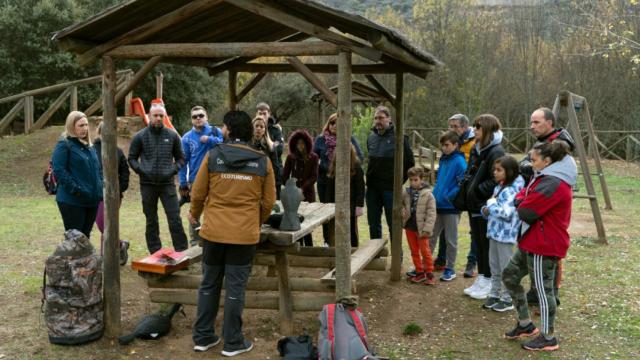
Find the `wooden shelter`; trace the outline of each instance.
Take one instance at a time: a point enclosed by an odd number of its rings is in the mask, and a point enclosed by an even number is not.
[[[213,75],[227,71],[229,80],[228,109],[236,109],[239,101],[269,72],[298,72],[320,91],[337,110],[340,119],[338,123],[335,230],[336,246],[336,297],[351,295],[350,267],[349,180],[349,158],[352,74],[365,74],[374,79],[374,74],[393,74],[396,79],[395,99],[391,102],[395,108],[396,149],[402,149],[404,122],[404,73],[423,78],[440,63],[435,57],[417,47],[396,31],[363,18],[307,0],[167,0],[161,1],[131,0],[109,8],[86,20],[55,33],[53,39],[61,49],[75,53],[80,64],[89,65],[101,59],[103,71],[103,112],[104,118],[102,154],[105,180],[105,278],[105,322],[108,336],[116,336],[120,330],[120,281],[117,255],[118,233],[118,195],[116,140],[116,106],[159,62],[204,67]],[[395,151],[394,208],[391,279],[400,280],[401,222],[402,151]],[[116,87],[116,63],[117,59],[138,59],[146,61],[121,90]],[[316,73],[338,73],[338,93],[331,91]],[[249,72],[257,74],[242,90],[237,89],[237,72]],[[305,64],[298,56],[326,56],[326,63]],[[260,63],[262,57],[286,58],[286,63]],[[352,64],[352,54],[362,57],[367,64]],[[378,90],[386,94],[391,94],[376,80]]]

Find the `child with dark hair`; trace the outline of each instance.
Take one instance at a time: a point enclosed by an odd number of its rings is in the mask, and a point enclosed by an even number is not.
[[[490,240],[489,259],[491,274],[491,289],[483,307],[489,309],[500,312],[514,309],[513,304],[508,292],[502,283],[502,272],[508,263],[513,253],[513,247],[516,242],[520,224],[515,205],[515,197],[524,186],[524,180],[519,174],[517,161],[509,156],[504,156],[497,159],[494,163],[493,173],[495,181],[498,183],[494,189],[493,196],[487,200],[486,205],[481,209],[483,216],[488,219],[487,236]]]
[[[435,285],[435,279],[433,273],[434,267],[429,244],[429,238],[433,231],[434,224],[436,220],[436,202],[431,192],[431,188],[427,183],[423,181],[425,173],[423,168],[418,165],[409,169],[407,173],[410,181],[410,185],[402,195],[403,204],[402,213],[403,223],[409,245],[411,251],[411,255],[415,268],[415,275],[410,277],[409,280],[415,283],[420,283],[424,282],[428,285]]]
[[[507,339],[515,339],[540,334],[534,339],[522,344],[523,349],[549,351],[558,349],[558,342],[554,335],[554,324],[556,308],[556,300],[554,286],[556,268],[559,260],[565,257],[570,244],[568,229],[571,217],[572,197],[572,187],[577,181],[577,167],[572,157],[568,155],[568,148],[564,144],[555,142],[536,145],[530,153],[534,174],[528,186],[515,197],[518,215],[522,222],[518,247],[502,275],[504,283],[515,303],[518,315],[518,322],[515,328],[505,334]],[[531,321],[527,301],[521,281],[528,274],[533,281],[539,297],[541,327],[539,331]]]

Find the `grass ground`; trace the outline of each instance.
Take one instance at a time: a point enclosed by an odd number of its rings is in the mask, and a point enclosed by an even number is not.
[[[482,310],[479,302],[462,295],[462,289],[473,281],[460,277],[469,240],[465,217],[461,223],[458,268],[459,278],[450,283],[439,283],[434,287],[418,286],[403,282],[390,282],[387,272],[363,272],[357,280],[361,306],[369,323],[371,340],[378,352],[393,359],[517,359],[521,358],[586,359],[640,359],[640,282],[636,276],[640,271],[640,225],[635,221],[640,215],[640,166],[606,161],[605,172],[615,209],[603,212],[609,240],[609,246],[595,245],[595,229],[587,200],[575,200],[571,228],[572,244],[565,262],[565,274],[561,291],[562,303],[555,328],[562,345],[558,352],[535,355],[521,350],[517,343],[501,339],[500,334],[514,325],[514,313],[500,314]],[[176,316],[172,334],[156,342],[138,342],[123,348],[107,338],[83,346],[65,347],[49,345],[40,309],[43,262],[62,238],[63,226],[53,197],[45,195],[40,182],[48,158],[60,128],[51,128],[32,135],[0,139],[0,230],[0,359],[120,359],[221,358],[218,352],[213,350],[206,354],[196,354],[191,351],[191,329],[195,314],[193,307],[187,307],[187,317]],[[276,312],[271,311],[246,310],[245,329],[247,336],[255,341],[256,349],[242,358],[249,359],[276,359],[275,345],[279,337]],[[124,330],[130,330],[142,315],[156,311],[159,305],[149,303],[145,283],[128,266],[122,270],[122,317]],[[121,236],[132,241],[131,256],[137,258],[147,254],[144,242],[144,225],[136,179],[132,177],[132,188],[126,195],[121,211]],[[296,313],[296,327],[299,332],[317,333],[316,313]],[[424,329],[421,334],[406,337],[402,331],[412,322]],[[161,235],[167,245],[169,240],[166,222],[162,220]],[[361,238],[367,238],[366,220],[360,218]],[[405,245],[405,269],[410,265],[408,250]],[[97,229],[91,241],[97,246]]]

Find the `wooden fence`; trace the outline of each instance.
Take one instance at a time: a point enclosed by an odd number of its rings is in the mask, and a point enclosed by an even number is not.
[[[102,82],[102,75],[79,80],[67,82],[28,91],[0,99],[0,104],[15,102],[15,104],[9,111],[0,121],[0,135],[3,134],[16,119],[21,112],[24,116],[24,133],[30,133],[45,126],[58,109],[68,100],[69,102],[70,111],[78,110],[78,87]],[[35,117],[34,97],[59,91],[63,92],[51,103],[47,110],[34,121]],[[131,79],[133,73],[131,69],[117,72],[118,82],[118,90],[124,89],[126,85]],[[102,96],[85,110],[85,115],[90,116],[102,108]],[[125,104],[130,104],[130,101],[125,101]],[[127,97],[131,98],[131,92]]]

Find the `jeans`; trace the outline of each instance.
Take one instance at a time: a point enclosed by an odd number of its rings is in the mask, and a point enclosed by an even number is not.
[[[369,187],[366,190],[367,221],[368,221],[371,239],[382,239],[382,227],[381,218],[383,210],[384,209],[385,218],[389,229],[390,234],[392,230],[393,191],[381,190]]]
[[[80,231],[88,238],[90,238],[90,234],[97,215],[98,206],[92,207],[83,207],[71,205],[59,202],[57,202],[58,206],[63,222],[65,230],[75,229]]]
[[[187,239],[180,216],[180,208],[175,185],[155,185],[141,184],[140,187],[142,198],[143,211],[146,218],[146,227],[145,236],[148,249],[151,254],[162,248],[159,231],[158,212],[158,198],[162,203],[169,226],[174,249],[177,251],[182,251],[188,249],[188,244]]]
[[[198,345],[206,345],[212,343],[216,340],[215,329],[215,322],[219,308],[223,279],[225,288],[224,313],[222,335],[224,339],[225,348],[243,346],[244,338],[242,331],[242,315],[244,307],[246,286],[252,267],[252,262],[256,252],[256,245],[240,245],[216,243],[203,239],[203,254],[202,263],[203,279],[198,291],[197,316],[192,335],[194,343]]]

